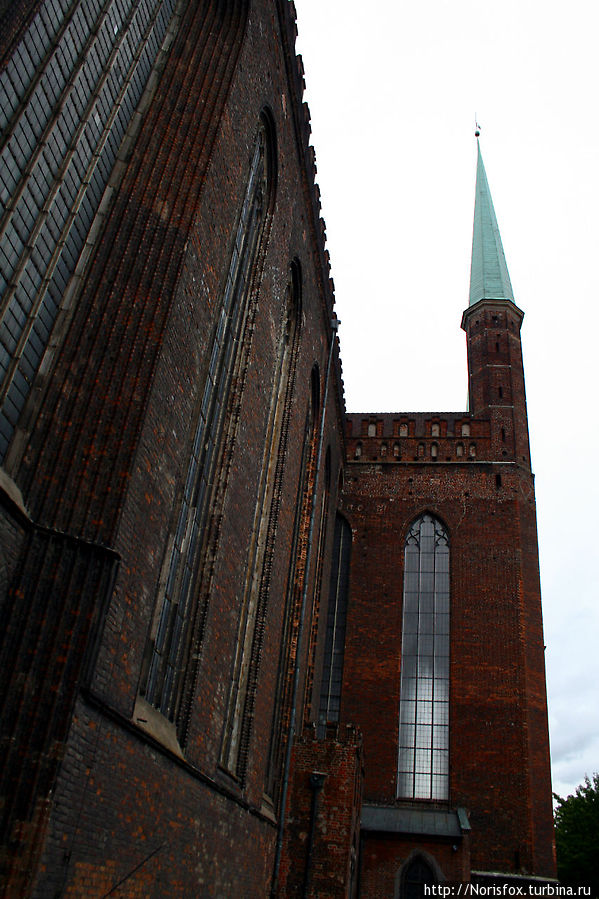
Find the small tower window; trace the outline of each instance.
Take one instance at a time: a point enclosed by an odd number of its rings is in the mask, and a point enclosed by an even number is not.
[[[431,457],[435,460],[438,456],[438,444],[434,442],[431,446]]]
[[[433,423],[431,427],[431,436],[434,437],[439,437],[440,435],[440,425],[437,423]]]
[[[387,445],[388,444],[385,443],[381,444],[380,453],[381,457],[385,457],[387,454]]]
[[[460,442],[456,445],[456,456],[459,457],[463,457],[464,453],[464,444]]]
[[[418,457],[424,457],[425,455],[425,447],[423,443],[419,443],[417,453],[418,451]]]
[[[399,443],[395,442],[393,446],[393,456],[396,458],[400,458],[400,448]]]
[[[464,436],[470,436],[470,425],[466,423],[463,423],[461,427],[461,435]]]
[[[358,442],[355,449],[355,458],[358,459],[361,457],[362,453],[362,443]]]
[[[471,458],[475,458],[476,456],[476,448],[475,444],[471,443],[469,449],[469,457]]]
[[[501,430],[501,436],[502,442],[505,442],[506,440],[506,433],[505,428],[502,427]]]
[[[502,398],[503,396],[503,390],[502,386],[499,386],[498,388],[498,392],[499,398]]]
[[[402,437],[407,437],[408,435],[408,427],[407,423],[403,423],[401,424],[400,425],[399,432],[399,436]]]
[[[372,437],[376,436],[376,424],[372,423],[371,423],[367,425],[369,426],[367,431],[368,437]]]

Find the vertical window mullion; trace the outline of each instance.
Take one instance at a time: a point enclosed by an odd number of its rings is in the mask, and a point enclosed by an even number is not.
[[[202,542],[205,528],[210,492],[204,489],[206,483],[212,484],[218,462],[229,391],[238,355],[241,335],[249,298],[250,275],[259,243],[259,232],[262,219],[256,212],[258,189],[265,176],[265,160],[261,134],[253,158],[238,230],[243,237],[243,248],[232,256],[223,297],[223,310],[230,314],[221,320],[225,325],[221,343],[216,338],[197,426],[207,437],[200,443],[197,432],[192,445],[204,445],[200,456],[192,455],[190,465],[197,474],[186,478],[185,495],[177,527],[179,533],[183,525],[182,516],[187,518],[186,524],[193,524],[193,535],[179,551],[174,546],[169,563],[168,581],[173,585],[173,598],[163,597],[162,617],[166,603],[170,602],[168,613],[173,621],[168,632],[174,636],[166,654],[160,654],[154,640],[151,653],[150,670],[163,672],[162,678],[148,679],[145,698],[167,717],[174,718],[182,688],[182,681],[190,636],[192,573],[196,574],[201,565]],[[177,614],[180,618],[175,629],[174,618]],[[194,503],[191,510],[187,504],[190,500]]]
[[[447,712],[448,684],[442,699],[438,699],[439,680],[448,680],[448,673],[441,676],[440,658],[449,654],[449,636],[447,622],[440,617],[447,616],[448,578],[440,576],[448,566],[441,564],[441,556],[445,557],[448,544],[447,533],[439,521],[426,514],[412,524],[405,543],[404,600],[400,700],[398,779],[397,793],[399,798],[442,800],[448,798],[448,772],[447,768],[448,736]],[[417,579],[417,591],[413,590]]]

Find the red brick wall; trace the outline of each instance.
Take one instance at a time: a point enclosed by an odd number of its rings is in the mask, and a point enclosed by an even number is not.
[[[6,691],[25,736],[17,776],[30,790],[8,836],[31,859],[32,894],[103,895],[122,881],[133,896],[147,894],[149,883],[162,895],[268,895],[275,847],[276,815],[264,796],[275,692],[281,659],[305,420],[315,363],[323,383],[329,347],[332,294],[299,61],[295,59],[293,7],[284,0],[204,1],[185,5],[181,26],[129,157],[77,299],[32,392],[10,465],[33,521],[15,523],[14,509],[7,512],[7,574],[13,598],[29,597],[39,630],[29,629],[18,646],[6,638]],[[331,485],[322,561],[312,556],[301,661],[298,721],[315,719],[309,704],[322,660],[323,605],[315,593],[315,570],[328,585],[328,553],[347,434],[350,461],[342,509],[354,531],[342,718],[363,730],[367,799],[394,803],[400,668],[403,543],[409,523],[424,510],[439,516],[449,529],[452,559],[452,671],[451,804],[465,806],[472,820],[472,867],[552,873],[544,681],[535,525],[517,311],[507,313],[497,351],[492,307],[469,323],[472,412],[350,416],[344,433],[342,389],[336,355],[324,433],[323,460],[330,446]],[[160,594],[159,579],[177,517],[214,332],[261,112],[267,107],[276,133],[277,181],[242,384],[226,491],[215,527],[213,569],[185,752],[177,746],[172,729],[136,705],[149,630]],[[274,379],[277,339],[294,258],[302,268],[302,328],[267,607],[263,617],[246,775],[239,779],[221,768],[221,750]],[[361,759],[355,732],[347,741],[305,741],[296,747],[284,883],[289,895],[299,888],[294,865],[305,849],[306,777],[318,762],[326,772],[312,874],[314,895],[347,895],[359,801]],[[100,576],[97,595],[63,561],[70,539],[96,556],[122,560],[105,609]],[[407,849],[369,841],[363,872],[380,871],[386,890]],[[52,542],[47,591],[21,545],[35,527]],[[491,353],[511,367],[502,409],[490,407],[498,389],[489,362]],[[84,608],[87,639],[68,643]],[[53,641],[54,621],[43,609],[55,609],[67,640]],[[11,767],[2,783],[3,797],[14,794],[17,777]],[[15,704],[11,676],[26,686],[23,703]],[[437,857],[450,875],[456,865],[443,847]],[[20,4],[15,28],[31,5]],[[23,895],[22,879],[12,895]]]
[[[530,548],[531,533],[521,526],[535,511],[521,494],[531,486],[529,476],[515,468],[482,463],[381,465],[352,463],[347,469],[344,511],[354,531],[342,717],[357,724],[364,734],[365,796],[370,801],[394,802],[397,754],[404,541],[409,523],[425,510],[439,517],[447,526],[450,540],[451,618],[450,805],[467,807],[472,825],[472,867],[509,871],[518,867],[541,874],[551,874],[547,731],[541,711],[545,703],[536,545]],[[531,783],[538,779],[545,799],[543,809],[536,808],[534,825]],[[533,841],[539,821],[545,824],[536,846]],[[499,489],[495,478],[499,472],[502,480]]]
[[[315,177],[300,65],[294,54],[293,5],[263,1],[222,3],[189,3],[155,96],[144,120],[54,364],[33,392],[26,419],[26,450],[11,470],[35,522],[111,548],[122,560],[106,613],[89,689],[79,692],[77,680],[65,690],[51,754],[53,794],[33,795],[27,816],[42,808],[37,838],[46,838],[41,864],[30,869],[36,896],[64,888],[66,895],[103,895],[122,878],[143,896],[154,871],[163,896],[232,895],[264,897],[269,892],[277,825],[264,794],[300,466],[300,454],[313,365],[319,365],[321,395],[328,356],[333,297]],[[181,759],[168,726],[152,726],[135,707],[149,629],[159,596],[159,576],[176,519],[217,318],[261,112],[269,107],[276,136],[277,184],[261,278],[225,498],[185,760]],[[221,747],[254,517],[275,368],[276,349],[294,257],[302,269],[301,334],[268,602],[264,615],[245,777],[242,782],[221,769]],[[330,445],[331,493],[325,530],[331,535],[343,456],[342,391],[334,356],[322,455]],[[51,677],[21,712],[24,723],[57,693]],[[25,678],[38,647],[32,631],[23,645],[20,673]],[[77,610],[67,579],[52,587],[70,615]],[[301,650],[300,700],[304,696],[309,628]],[[65,655],[66,667],[84,664],[80,646],[75,656]],[[316,561],[313,554],[308,595],[311,605]]]
[[[288,811],[286,821],[286,833],[280,879],[280,897],[291,897],[309,896],[315,899],[339,899],[355,895],[357,880],[359,817],[362,787],[362,760],[360,735],[352,727],[331,728],[326,739],[317,740],[307,732],[296,744],[293,751]],[[310,784],[310,776],[315,772],[324,775],[321,786],[316,792]]]
[[[425,511],[439,517],[448,529],[450,544],[451,629],[450,690],[450,807],[465,806],[472,825],[472,868],[552,876],[554,869],[544,664],[533,479],[530,464],[520,335],[521,313],[510,302],[484,301],[466,312],[471,413],[407,413],[347,416],[349,466],[346,471],[343,508],[354,534],[342,718],[359,726],[364,734],[366,800],[392,804],[395,800],[400,672],[404,541],[411,522]],[[458,457],[456,447],[461,443],[465,454]]]
[[[469,838],[465,837],[454,841],[430,838],[400,837],[386,837],[374,834],[369,834],[362,840],[360,866],[360,895],[372,899],[388,899],[396,896],[401,876],[401,868],[416,853],[424,857],[435,871],[442,870],[445,880],[455,882],[469,882],[470,876]]]

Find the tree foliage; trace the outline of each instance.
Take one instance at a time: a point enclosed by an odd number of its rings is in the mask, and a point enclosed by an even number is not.
[[[599,897],[599,773],[594,773],[592,781],[586,776],[585,782],[577,787],[575,793],[564,799],[555,794],[556,806],[554,814],[555,820],[558,876],[561,884],[575,886],[590,886],[592,897]]]

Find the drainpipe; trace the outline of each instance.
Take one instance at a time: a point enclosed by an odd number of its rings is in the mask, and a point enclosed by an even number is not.
[[[323,444],[331,366],[337,331],[340,323],[339,319],[334,318],[330,320],[331,336],[326,373],[318,439],[314,489],[312,498],[306,554],[305,568],[297,636],[297,646],[294,669],[290,722],[284,764],[279,815],[279,820],[271,894],[271,899],[276,899],[283,843],[285,819],[292,751],[295,734],[300,675],[300,657],[306,611],[313,539]]]
[[[327,774],[314,771],[310,776],[310,787],[312,791],[311,803],[310,824],[304,881],[303,894],[303,899],[308,899],[310,888],[312,861],[315,834],[317,819],[319,794],[323,787]]]

